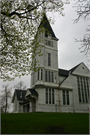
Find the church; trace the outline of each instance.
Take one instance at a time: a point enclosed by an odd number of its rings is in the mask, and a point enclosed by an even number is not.
[[[89,89],[90,91],[89,76],[90,72],[89,70],[83,62],[77,65],[71,69],[70,70],[60,69],[58,67],[58,49],[57,42],[58,44],[58,39],[55,35],[49,22],[46,16],[47,15],[44,15],[39,26],[38,31],[36,35],[36,38],[43,47],[42,48],[41,53],[44,55],[40,56],[36,54],[34,61],[39,61],[40,67],[40,69],[36,72],[32,71],[31,76],[31,87],[26,90],[21,90],[15,89],[12,99],[13,107],[13,113],[19,113],[38,112],[58,112],[85,113],[89,113]]]

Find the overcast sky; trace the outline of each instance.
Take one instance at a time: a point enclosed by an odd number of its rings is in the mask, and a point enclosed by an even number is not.
[[[54,25],[51,25],[54,32],[57,38],[59,39],[58,44],[58,67],[63,69],[67,69],[68,70],[80,63],[83,62],[84,62],[87,67],[88,65],[88,69],[89,68],[87,60],[84,54],[80,53],[80,50],[78,48],[80,47],[80,43],[76,43],[74,38],[78,39],[82,39],[85,32],[86,27],[90,22],[88,21],[84,21],[82,18],[78,23],[74,23],[74,19],[76,19],[76,15],[75,11],[76,9],[72,7],[72,1],[71,4],[65,6],[65,11],[64,9],[65,16],[63,17],[56,14],[54,16],[55,21]],[[28,89],[30,86],[30,75],[28,76],[21,77],[21,79],[17,78],[14,81],[10,82],[3,82],[3,80],[0,80],[0,89],[1,89],[3,84],[10,84],[11,87],[12,85],[12,87],[20,81],[23,81],[24,83],[27,87]]]

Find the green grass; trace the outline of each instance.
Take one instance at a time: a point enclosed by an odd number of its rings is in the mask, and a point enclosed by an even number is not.
[[[10,113],[12,114],[1,114],[1,133],[4,134],[58,134],[62,133],[65,134],[89,134],[89,114],[77,113],[24,113],[14,114]]]

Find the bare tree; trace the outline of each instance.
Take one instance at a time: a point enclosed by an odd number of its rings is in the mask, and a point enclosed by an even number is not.
[[[19,83],[14,86],[14,88],[21,90],[26,90],[26,85],[24,85],[23,81],[20,81]]]
[[[78,22],[82,17],[85,21],[89,21],[90,19],[90,0],[75,0],[74,8],[75,6],[76,8],[77,17],[75,21],[76,22]],[[88,56],[90,55],[90,25],[88,25],[87,29],[86,27],[86,32],[83,37],[83,38],[79,40],[78,39],[74,39],[77,41],[75,42],[80,42],[81,43],[81,47],[80,48],[81,52]]]
[[[2,92],[0,101],[1,101],[0,107],[1,105],[1,111],[7,113],[7,109],[9,109],[10,105],[11,100],[10,102],[11,94],[11,90],[13,89],[9,88],[9,85],[4,85],[4,87],[3,85],[4,89],[4,90],[0,92]]]

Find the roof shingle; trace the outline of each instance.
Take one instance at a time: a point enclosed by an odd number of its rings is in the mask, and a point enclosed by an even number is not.
[[[38,95],[38,93],[34,90],[36,89],[28,89],[31,93],[33,95]]]
[[[59,76],[63,76],[67,77],[69,73],[69,71],[68,70],[60,69],[59,70]]]

